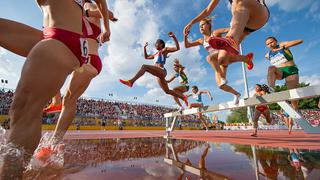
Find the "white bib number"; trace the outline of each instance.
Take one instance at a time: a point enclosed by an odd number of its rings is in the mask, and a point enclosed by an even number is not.
[[[80,42],[81,48],[80,46],[81,50],[81,56],[87,58],[88,56],[88,40],[87,42],[86,38],[80,38]]]
[[[284,55],[280,53],[277,53],[276,55],[270,58],[270,61],[273,66],[278,66],[288,61]]]

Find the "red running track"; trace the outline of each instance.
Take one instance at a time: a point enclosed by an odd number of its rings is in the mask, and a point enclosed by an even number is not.
[[[186,131],[184,130],[180,131],[178,130],[173,132],[173,138],[189,139],[194,140],[216,142],[225,142],[237,144],[242,144],[255,145],[269,147],[273,147],[296,148],[301,149],[320,150],[320,134],[306,134],[302,131],[293,131],[290,136],[287,131],[283,130],[269,130],[259,131],[258,137],[250,137],[251,131],[208,131],[210,132],[192,130]],[[109,131],[97,130],[93,131],[89,130],[82,130],[80,131],[69,131],[65,137],[67,139],[94,139],[117,138],[130,138],[153,137],[162,137],[166,134],[164,131],[144,130],[137,130]]]

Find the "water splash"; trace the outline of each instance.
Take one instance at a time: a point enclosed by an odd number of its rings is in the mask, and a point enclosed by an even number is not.
[[[37,148],[34,153],[27,168],[27,171],[34,170],[39,170],[43,168],[47,168],[48,167],[56,169],[62,168],[64,163],[64,145],[63,143],[54,141],[52,137],[52,134],[49,133],[45,133],[42,137]]]

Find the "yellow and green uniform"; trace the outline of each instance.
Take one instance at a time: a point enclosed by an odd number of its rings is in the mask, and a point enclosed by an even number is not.
[[[293,56],[291,52],[288,48],[284,48],[286,49],[281,49],[277,51],[273,52],[274,51],[269,51],[268,55],[269,59],[268,59],[272,65],[276,67],[281,71],[283,72],[283,74],[282,79],[292,75],[298,74],[299,71],[296,65],[280,67],[283,63],[285,63],[289,61],[293,61]],[[276,48],[280,48],[278,44]]]
[[[179,72],[181,73],[176,73],[175,76],[176,78],[180,77],[181,78],[180,85],[186,87],[187,91],[189,91],[189,88],[188,79],[185,73],[183,72]]]

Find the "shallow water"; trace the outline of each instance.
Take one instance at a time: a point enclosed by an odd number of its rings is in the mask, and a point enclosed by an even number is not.
[[[128,179],[132,180],[139,179],[213,179],[246,179],[244,180],[256,179],[320,179],[320,151],[313,151],[293,149],[259,147],[247,145],[241,145],[225,143],[215,143],[209,142],[174,139],[168,140],[161,138],[136,138],[134,139],[108,139],[86,140],[69,140],[65,141],[65,147],[63,157],[63,165],[55,166],[51,164],[40,168],[30,169],[24,173],[24,179],[115,179]]]

